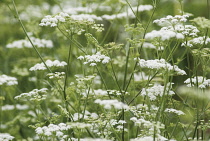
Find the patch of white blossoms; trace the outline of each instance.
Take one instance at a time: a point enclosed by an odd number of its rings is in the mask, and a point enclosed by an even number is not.
[[[41,48],[53,48],[53,42],[51,40],[41,39],[33,37],[30,37],[31,40],[36,47]],[[32,44],[29,42],[31,41],[29,41],[25,39],[26,40],[21,40],[15,41],[6,45],[7,48],[25,48],[23,47],[28,48],[33,48]]]
[[[108,124],[111,125],[112,128],[116,128],[117,131],[122,131],[123,130],[123,124],[124,124],[128,123],[124,120],[121,120],[111,119]],[[127,133],[128,129],[126,128],[124,128],[124,132],[125,130]]]
[[[5,105],[1,107],[2,109],[2,111],[15,110],[13,109],[22,110],[26,110],[30,107],[27,105],[23,105],[18,104],[14,105]]]
[[[154,30],[146,34],[145,39],[152,40],[156,38],[162,40],[162,41],[169,40],[173,38],[180,39],[184,39],[186,36],[193,37],[197,36],[197,34],[199,31],[196,26],[190,25],[184,25],[184,24],[189,16],[187,15],[177,15],[173,17],[173,16],[170,15],[160,19],[154,20],[154,23],[159,24],[157,25],[164,26],[159,30]]]
[[[48,15],[46,16],[42,19],[40,24],[38,25],[43,26],[57,27],[60,21],[60,23],[65,23],[66,21],[72,19],[70,20],[79,21],[85,21],[89,22],[100,21],[102,20],[102,18],[92,14],[82,14],[74,15],[70,15],[67,13],[61,12],[55,15],[56,16]]]
[[[131,141],[154,141],[154,140],[154,136],[151,135],[151,136],[138,137],[130,140]],[[176,141],[174,140],[169,140],[166,138],[160,135],[155,135],[158,137],[155,138],[156,140],[155,141]]]
[[[183,24],[181,23],[187,22],[187,18],[189,18],[189,15],[177,15],[173,16],[169,15],[163,18],[154,20],[153,23],[155,23],[159,25],[160,26],[173,26],[179,24]]]
[[[61,13],[58,14],[54,16],[48,15],[46,16],[42,19],[40,24],[38,25],[42,26],[46,26],[55,27],[57,26],[59,22],[66,22],[66,19],[64,18],[69,17],[69,14],[61,12]]]
[[[173,91],[169,90],[168,85],[165,89],[165,87],[158,84],[155,84],[155,85],[151,87],[146,89],[147,88],[143,88],[141,94],[143,96],[148,96],[151,101],[153,101],[157,99],[157,97],[161,97],[165,94],[170,95],[174,95],[175,93]]]
[[[52,60],[48,60],[45,62],[48,67],[63,67],[67,65],[67,63],[63,61],[61,61],[61,62],[57,60],[51,61]],[[35,65],[28,70],[32,71],[41,70],[46,70],[47,69],[44,64],[43,62],[41,63],[39,63]]]
[[[115,90],[108,90],[96,89],[98,90],[93,90],[93,94],[97,96],[106,96],[111,95],[118,96],[122,95],[122,93],[127,95],[130,93],[126,92],[122,91],[122,92]]]
[[[64,74],[65,76],[65,72],[57,72],[53,73],[49,73],[46,75],[50,78],[48,79],[61,79],[65,77]]]
[[[4,75],[0,75],[0,86],[3,85],[12,86],[13,85],[17,85],[18,83],[17,78],[9,76],[2,74]]]
[[[120,109],[129,109],[129,106],[128,105],[123,103],[123,102],[118,101],[117,99],[107,100],[105,100],[97,99],[93,102],[98,104],[104,106],[105,109],[113,109],[111,108]]]
[[[24,101],[28,100],[33,101],[41,101],[46,99],[47,95],[46,95],[48,90],[47,88],[43,88],[41,89],[35,89],[27,93],[23,93],[15,97],[15,99],[20,100],[24,100]]]
[[[112,141],[112,140],[101,138],[82,138],[78,139],[74,138],[76,139],[72,138],[70,139],[73,141],[79,141],[77,140],[84,141]]]
[[[83,129],[92,127],[92,125],[88,123],[80,122],[70,122],[68,123],[71,128],[79,129]]]
[[[179,110],[178,110],[171,108],[167,108],[166,107],[165,112],[172,113],[174,113],[178,115],[185,115],[185,113]]]
[[[129,119],[134,122],[135,126],[140,126],[140,127],[144,126],[143,127],[148,129],[146,133],[139,135],[143,137],[148,136],[153,136],[154,134],[158,137],[156,138],[165,138],[160,135],[161,133],[160,129],[164,129],[165,127],[165,125],[158,121],[158,122],[151,121],[153,122],[143,119],[145,118],[139,118],[139,119],[135,117],[133,117]],[[141,138],[140,136],[139,140]],[[165,140],[167,140],[166,137]],[[138,141],[138,140],[139,139],[135,140]],[[160,140],[162,141],[162,139]]]
[[[137,12],[137,8],[139,12],[148,11],[152,10],[153,8],[153,6],[151,5],[141,5],[137,7],[132,7],[132,9],[129,8],[127,12],[124,12],[116,14],[110,15],[103,15],[102,18],[108,20],[120,19],[128,17],[131,18],[135,18],[135,16],[134,12]]]
[[[207,37],[203,36],[205,37],[200,37],[194,38],[186,42],[182,43],[182,46],[192,47],[198,45],[199,46],[205,44],[205,45],[209,43],[210,42],[210,38],[208,37]]]
[[[187,87],[193,87],[197,85],[198,85],[198,88],[205,88],[210,86],[210,79],[207,79],[202,76],[196,76],[198,77],[190,78],[189,78],[183,82],[187,84]]]
[[[86,110],[84,114],[80,113],[74,113],[73,116],[73,121],[79,121],[81,119],[86,119],[84,120],[93,119],[97,119],[99,116],[95,113],[90,113],[90,112]]]
[[[179,34],[181,38],[181,34],[183,36],[192,37],[196,37],[199,32],[201,32],[197,29],[198,28],[192,25],[175,25],[174,27],[172,26],[164,27],[160,29],[165,30],[173,31],[177,33],[178,36]],[[179,39],[181,39],[180,37]]]
[[[170,71],[174,71],[176,74],[181,75],[186,75],[186,72],[185,71],[180,69],[177,65],[172,66],[171,64],[165,61],[165,59],[162,59],[158,60],[160,59],[150,60],[146,60],[138,58],[138,65],[142,68],[146,68],[154,70],[159,70]],[[136,57],[135,60],[137,59]]]
[[[70,129],[71,127],[71,126],[64,123],[61,123],[57,125],[53,124],[49,124],[48,126],[39,127],[35,129],[36,134],[40,136],[52,137],[56,137],[60,139],[64,139],[68,137],[68,136],[63,133],[63,131],[66,131]]]
[[[145,39],[150,40],[152,40],[156,38],[162,40],[162,41],[169,40],[173,38],[180,39],[184,39],[184,35],[180,33],[176,33],[175,31],[169,30],[164,29],[166,28],[162,28],[159,30],[154,30],[150,32],[145,35]]]
[[[0,141],[9,141],[14,139],[14,137],[7,133],[0,133]]]
[[[105,64],[109,63],[110,59],[110,57],[103,55],[99,52],[95,53],[97,54],[90,55],[80,56],[76,59],[83,60],[84,60],[86,61],[82,64],[89,64],[89,66],[95,66],[99,63]]]
[[[160,50],[164,50],[164,47],[163,46],[159,47],[158,47],[151,43],[145,42],[144,41],[143,46],[144,48],[155,49]]]
[[[69,16],[74,20],[79,21],[90,21],[88,22],[101,21],[102,19],[102,18],[95,15],[89,14],[81,14],[77,15],[73,15]]]
[[[89,7],[69,7],[69,5],[67,6],[66,4],[66,9],[64,6],[63,10],[64,12],[72,15],[78,15],[80,13],[92,13],[93,11],[93,9]]]

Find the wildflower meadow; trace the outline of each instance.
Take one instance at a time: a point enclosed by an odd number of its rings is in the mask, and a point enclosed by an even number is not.
[[[0,17],[1,21],[0,32],[0,141],[202,141],[210,141],[210,31],[210,0],[75,0],[0,0]]]

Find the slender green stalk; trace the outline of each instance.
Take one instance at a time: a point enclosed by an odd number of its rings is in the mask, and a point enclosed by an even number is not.
[[[77,40],[73,39],[73,36],[72,39],[70,34],[70,37],[63,32],[59,27],[57,27],[62,34],[68,39],[72,42],[70,43],[72,43],[78,47],[85,55],[87,53],[81,48],[83,47]]]
[[[47,66],[43,58],[37,48],[33,43],[29,36],[25,27],[23,23],[22,22],[22,21],[19,16],[18,9],[17,11],[16,5],[14,1],[15,0],[12,0],[13,5],[15,12],[14,17],[15,15],[15,17],[19,22],[26,36],[34,49],[43,63],[47,69],[48,71],[52,73],[51,69]],[[10,7],[8,6],[11,11],[12,11]]]
[[[66,90],[67,84],[68,80],[67,82],[68,78],[68,75],[70,67],[70,63],[72,50],[72,44],[70,43],[69,47],[68,56],[67,63],[66,74],[64,82],[64,86],[63,91],[64,95],[64,99],[66,102]],[[72,40],[72,36],[71,34],[71,38]]]
[[[159,71],[155,72],[155,74],[149,79],[144,87],[144,88],[147,87],[148,87],[148,86],[153,79],[158,73],[158,72]],[[142,90],[142,88],[134,97],[128,104],[129,105],[141,94]]]
[[[84,120],[85,113],[87,105],[88,98],[90,93],[90,89],[91,87],[89,85],[88,91],[84,104],[84,108],[83,113],[82,120]]]
[[[151,15],[146,27],[144,29],[143,38],[142,38],[144,41],[145,37],[145,36],[147,32],[149,26],[152,20],[157,7],[157,3],[154,7],[152,14],[153,15]],[[125,89],[126,92],[134,75],[134,71],[133,71],[131,75],[130,76],[129,80]],[[138,50],[139,56],[141,53],[141,51],[143,47],[143,42]],[[134,66],[133,70],[136,70],[136,69],[138,62],[137,60]],[[135,95],[135,99],[138,95],[138,93],[136,97]],[[132,102],[134,100],[133,98]]]
[[[100,44],[101,45],[103,45],[105,41],[111,30],[112,26],[112,21],[103,39]]]
[[[96,67],[97,71],[99,74],[101,78],[106,90],[108,90],[108,86],[107,86],[105,81],[102,75],[97,66]],[[111,98],[110,95],[109,98]]]
[[[120,92],[122,93],[122,90],[119,83],[113,66],[112,59],[110,62],[112,70],[112,72],[114,76],[115,81],[117,85]]]

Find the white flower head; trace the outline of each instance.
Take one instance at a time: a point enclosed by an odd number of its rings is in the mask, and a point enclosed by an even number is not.
[[[61,62],[57,60],[51,61],[52,60],[48,60],[45,62],[48,67],[63,67],[67,65],[67,63],[63,61],[61,61]],[[29,69],[30,71],[45,70],[47,69],[44,64],[43,62],[41,63],[39,63],[35,65]]]

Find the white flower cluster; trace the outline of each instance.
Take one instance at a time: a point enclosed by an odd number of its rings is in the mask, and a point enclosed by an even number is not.
[[[80,56],[76,59],[83,60],[84,60],[86,61],[82,64],[89,64],[89,66],[96,66],[98,62],[99,63],[100,62],[104,64],[109,63],[110,59],[110,57],[103,55],[99,52],[95,53],[97,54],[91,55]]]
[[[183,39],[187,36],[194,37],[198,35],[196,34],[200,31],[195,26],[191,25],[184,25],[184,24],[189,16],[187,15],[182,15],[184,16],[178,15],[174,16],[174,17],[169,15],[169,16],[160,19],[154,20],[154,23],[156,23],[161,26],[165,26],[158,30],[153,30],[153,31],[146,34],[145,39],[152,40],[156,38],[162,40],[162,41],[169,40],[173,38],[179,39]]]
[[[26,110],[30,107],[27,105],[22,105],[18,104],[16,105],[6,105],[2,106],[2,111],[13,110],[15,109],[20,110]]]
[[[92,126],[92,125],[88,123],[80,122],[70,122],[68,123],[71,128],[74,128],[79,129],[77,128],[82,129],[93,127]]]
[[[157,31],[158,30],[154,30],[150,32],[145,35],[145,39],[150,40],[152,40],[156,38],[162,40],[162,41],[169,40],[173,38],[180,39],[184,39],[184,35],[180,33],[176,33],[175,31],[169,30],[164,29],[166,28],[161,28],[161,29]]]
[[[81,119],[86,119],[84,120],[93,119],[97,119],[98,117],[99,116],[95,113],[90,113],[90,112],[86,110],[84,114],[80,113],[74,113],[73,116],[73,121],[79,121]]]
[[[97,99],[93,102],[98,104],[104,106],[105,109],[111,109],[112,107],[116,109],[124,109],[128,110],[129,108],[129,106],[128,105],[121,102],[115,99],[107,100],[105,100]]]
[[[179,110],[178,110],[171,108],[167,108],[166,107],[165,112],[172,113],[174,113],[178,115],[185,115],[185,113]]]
[[[195,45],[201,45],[206,44],[204,45],[208,44],[210,42],[210,38],[208,37],[196,37],[198,38],[193,38],[193,39],[186,42],[182,43],[182,46],[193,47]],[[205,40],[205,43],[204,42]]]
[[[138,137],[134,139],[129,140],[131,141],[154,141],[154,136],[152,135],[150,136]],[[156,135],[155,141],[176,141],[174,140],[169,140],[166,138],[158,134],[159,135]]]
[[[173,27],[174,26],[163,27],[160,29],[166,30],[173,31],[177,33],[178,35],[178,32],[181,38],[181,35],[184,36],[194,37],[198,35],[196,34],[199,32],[201,32],[197,29],[198,28],[192,25],[183,25],[179,24],[181,25],[176,25]]]
[[[69,17],[69,14],[62,12],[54,16],[48,15],[46,16],[42,19],[40,24],[38,25],[42,26],[46,26],[55,27],[57,26],[59,22],[66,22],[66,19],[64,18]]]
[[[102,19],[102,18],[92,14],[82,14],[74,15],[70,15],[67,13],[62,12],[60,13],[59,13],[54,16],[48,15],[46,16],[42,19],[40,24],[38,25],[43,26],[47,26],[54,27],[58,26],[59,22],[63,23],[67,21],[67,19],[70,19],[76,21],[89,21],[87,22],[101,21]]]
[[[74,138],[76,139],[71,138],[72,141],[79,141],[77,140],[84,141],[114,141],[112,140],[101,138],[82,138],[78,139]]]
[[[7,133],[0,133],[0,141],[9,141],[14,139],[14,137]]]
[[[190,78],[189,78],[183,82],[187,84],[187,87],[193,87],[197,85],[198,83],[198,88],[205,88],[210,86],[210,79],[207,79],[202,76],[196,76],[198,77]]]
[[[31,101],[36,101],[37,100],[38,101],[45,100],[47,96],[46,94],[48,89],[47,88],[43,88],[41,89],[35,89],[31,91],[28,93],[23,93],[15,97],[15,99],[20,100],[20,99],[23,100],[28,100],[29,99]]]
[[[57,60],[51,61],[52,60],[48,60],[45,62],[48,67],[63,67],[67,65],[67,63],[63,61],[61,62]],[[41,63],[39,63],[35,65],[29,69],[30,71],[45,70],[47,69],[44,64],[43,62]]]
[[[59,138],[59,139],[63,139],[67,138],[67,135],[63,135],[65,134],[61,131],[66,131],[70,129],[71,127],[71,126],[64,123],[60,123],[57,125],[53,124],[49,124],[48,126],[39,127],[35,129],[35,132],[40,136],[45,136],[50,137],[51,135],[51,137],[55,136]]]
[[[132,106],[131,105],[129,110],[133,113],[133,114],[135,117],[139,117],[146,118],[144,117],[151,118],[155,118],[157,113],[159,109],[157,106],[153,105],[152,105],[148,107],[148,105],[144,104],[137,104],[139,105]]]
[[[102,21],[102,18],[95,15],[89,14],[81,14],[77,15],[73,15],[69,16],[74,20],[79,21],[87,21],[91,22],[98,21]]]
[[[157,47],[153,44],[152,43],[144,42],[143,45],[144,48],[155,49],[160,50],[164,50],[164,47],[163,46],[159,47]]]
[[[102,97],[111,95],[114,96],[119,96],[123,94],[128,95],[130,94],[127,92],[122,91],[122,92],[115,90],[109,90],[95,89],[96,90],[91,90],[91,92],[88,90],[87,90],[81,94],[86,97],[88,95],[92,95],[94,97]]]
[[[145,137],[140,137],[129,140],[131,141],[154,141],[154,137],[152,136],[143,136]]]
[[[29,5],[25,7],[24,5],[24,9],[26,10],[21,11],[19,17],[20,15],[20,19],[24,21],[32,21],[30,20],[40,18],[42,17],[42,13],[41,11],[50,9],[49,8],[49,4],[45,3],[43,3],[39,5]]]
[[[20,76],[28,76],[29,74],[28,68],[20,68],[16,66],[14,66],[13,70],[11,72]]]
[[[120,19],[128,17],[131,18],[135,18],[135,14],[132,12],[137,12],[137,8],[139,12],[148,11],[154,8],[153,7],[152,5],[141,5],[138,7],[132,7],[132,9],[128,9],[128,10],[127,12],[123,12],[118,14],[108,15],[103,15],[102,18],[108,20]]]
[[[91,28],[97,30],[95,31],[100,32],[104,31],[104,25],[102,24],[93,24],[95,25],[91,26]]]
[[[93,90],[93,94],[97,96],[107,96],[108,94],[108,92],[106,90],[98,89],[97,90]]]
[[[149,76],[148,76],[143,72],[137,72],[139,73],[134,73],[134,81],[139,81],[148,80]]]
[[[93,11],[93,9],[89,7],[69,7],[69,5],[65,8],[64,6],[63,10],[64,12],[72,15],[76,15],[80,13],[92,13]]]
[[[144,87],[142,90],[141,95],[144,96],[148,96],[151,101],[153,101],[157,99],[157,97],[161,97],[165,94],[170,95],[174,95],[175,93],[173,91],[169,90],[168,85],[166,89],[165,87],[158,84],[155,84],[155,85],[151,87],[146,89]]]
[[[127,95],[130,93],[126,92],[122,91],[122,92],[115,90],[107,90],[97,89],[96,91],[95,89],[93,93],[98,96],[103,96],[112,95],[119,96],[123,94],[121,93],[125,93]]]
[[[140,126],[140,127],[144,126],[143,127],[148,129],[148,131],[142,136],[144,137],[149,136],[147,135],[152,136],[155,134],[157,137],[158,138],[162,139],[160,140],[162,141],[163,138],[163,141],[166,140],[168,140],[159,134],[161,133],[160,129],[164,129],[165,127],[165,125],[158,121],[159,122],[151,122],[147,120],[146,120],[143,118],[137,119],[136,117],[133,117],[129,119],[135,123],[135,126]],[[142,137],[138,138],[137,137],[136,141],[141,141],[140,138]]]
[[[53,48],[53,42],[50,40],[36,38],[34,37],[30,37],[31,40],[36,47],[41,48]],[[28,48],[33,48],[32,44],[27,40],[25,39],[26,40],[21,40],[15,41],[11,43],[6,45],[7,48],[25,48],[23,47]]]
[[[129,93],[124,91],[120,91],[122,92],[115,90],[107,90],[108,94],[111,95],[119,96],[123,94],[128,95],[129,95]]]
[[[165,59],[162,59],[158,60],[160,59],[150,60],[146,60],[138,58],[138,65],[142,68],[154,69],[158,70],[173,71],[179,75],[186,75],[186,72],[185,71],[180,69],[177,65],[172,66],[172,65],[165,61]]]
[[[120,121],[113,119],[111,119],[109,123],[111,125],[113,125],[111,126],[117,129],[117,131],[121,131],[123,128],[123,124],[127,123],[126,122],[125,120],[118,120]],[[127,131],[126,127],[124,130]]]
[[[77,83],[76,82],[77,87],[81,93],[82,88],[83,89],[85,89],[86,91],[83,93],[83,97],[84,95],[86,98],[87,94],[86,92],[89,92],[87,91],[87,87],[86,88],[87,84],[92,84],[93,81],[96,76],[97,75],[91,75],[85,76],[79,75],[75,75]],[[73,82],[72,84],[74,84]]]
[[[49,73],[46,75],[50,78],[48,79],[61,79],[65,77],[64,74],[65,76],[65,72],[57,72],[53,73]]]
[[[13,85],[17,85],[18,83],[17,78],[9,76],[2,74],[4,75],[0,75],[0,86],[3,85],[12,86]]]
[[[169,15],[163,18],[154,20],[153,23],[155,23],[159,25],[160,26],[170,26],[168,25],[172,26],[186,22],[188,17],[190,16],[188,15],[177,15],[173,16]]]

